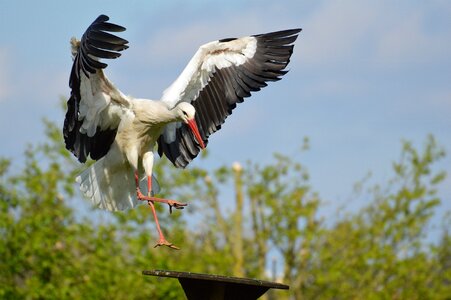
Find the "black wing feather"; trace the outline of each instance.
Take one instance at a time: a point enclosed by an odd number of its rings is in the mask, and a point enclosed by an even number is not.
[[[72,152],[80,162],[85,162],[88,156],[95,160],[99,159],[106,155],[117,134],[117,129],[97,130],[94,136],[90,137],[88,135],[80,133],[80,128],[84,120],[79,120],[79,107],[81,99],[80,90],[80,70],[89,78],[90,74],[95,74],[97,70],[106,68],[107,64],[97,60],[103,58],[111,59],[119,57],[122,54],[118,52],[128,48],[128,41],[106,32],[123,32],[125,28],[116,24],[108,23],[109,17],[101,14],[88,28],[83,35],[80,44],[77,54],[75,55],[69,81],[69,85],[71,89],[71,94],[67,104],[67,110],[64,122],[63,133],[66,148]]]
[[[293,29],[252,36],[257,39],[257,48],[253,57],[243,64],[238,66],[233,64],[229,67],[216,70],[210,81],[200,92],[198,96],[192,103],[196,110],[195,118],[202,138],[206,146],[210,135],[220,129],[226,118],[231,114],[237,103],[243,102],[245,98],[251,96],[251,92],[257,91],[266,86],[268,81],[277,81],[288,72],[285,68],[288,64],[293,51],[295,41],[301,29]],[[162,134],[158,140],[158,152],[160,156],[165,155],[177,167],[184,167],[197,156],[200,151],[200,147],[195,140],[190,130],[184,124],[176,130],[176,137],[174,142],[168,144]],[[218,41],[224,43],[236,40],[232,38]]]

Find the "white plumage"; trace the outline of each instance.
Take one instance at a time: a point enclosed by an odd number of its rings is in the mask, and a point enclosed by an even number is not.
[[[89,157],[97,161],[77,177],[82,193],[97,207],[109,210],[121,210],[134,207],[141,200],[147,201],[153,210],[160,237],[158,245],[174,246],[165,240],[160,230],[153,205],[154,201],[166,203],[171,207],[183,208],[184,204],[171,200],[157,198],[152,195],[158,192],[158,185],[152,171],[154,160],[153,147],[158,144],[159,156],[165,155],[177,167],[185,167],[208,142],[209,136],[218,130],[239,102],[265,86],[267,81],[277,81],[283,76],[293,50],[293,43],[301,29],[294,29],[247,37],[218,40],[201,46],[176,80],[163,93],[161,100],[138,99],[124,94],[111,83],[102,71],[107,65],[99,60],[119,57],[122,51],[128,48],[127,41],[110,33],[125,31],[124,27],[107,22],[109,18],[101,14],[87,29],[80,41],[74,38],[71,42],[74,61],[70,77],[71,92],[63,130],[66,147],[83,163]],[[139,184],[140,178],[147,178],[147,187],[144,183]],[[141,190],[147,190],[147,196],[142,195]]]
[[[116,165],[114,169],[103,157],[76,177],[76,182],[80,185],[80,189],[84,196],[91,201],[93,205],[105,210],[114,211],[123,210],[134,207],[143,202],[137,200],[135,195],[136,191],[136,187],[134,182],[133,171],[129,164]],[[159,192],[159,186],[156,179],[152,174],[152,186],[154,194]],[[141,190],[146,190],[146,177],[143,177],[140,183]]]

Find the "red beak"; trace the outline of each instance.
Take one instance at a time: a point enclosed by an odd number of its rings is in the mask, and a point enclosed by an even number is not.
[[[201,148],[204,149],[205,147],[205,143],[204,145],[203,139],[202,139],[200,134],[196,123],[194,118],[192,119],[187,121],[187,123],[194,135]]]

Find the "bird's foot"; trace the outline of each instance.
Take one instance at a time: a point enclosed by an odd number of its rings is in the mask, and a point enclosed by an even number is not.
[[[187,206],[187,203],[184,203],[174,200],[160,198],[149,196],[147,196],[143,195],[138,189],[137,194],[137,199],[141,201],[148,201],[164,203],[168,204],[170,213],[172,213],[172,208],[179,209],[184,209],[185,206]]]
[[[172,249],[179,250],[180,250],[180,248],[169,242],[163,237],[160,237],[159,241],[157,243],[154,247],[155,248],[161,246],[166,246]]]
[[[170,214],[172,214],[172,208],[179,209],[184,209],[185,206],[187,206],[187,203],[182,203],[178,201],[172,200],[168,200],[169,210]]]

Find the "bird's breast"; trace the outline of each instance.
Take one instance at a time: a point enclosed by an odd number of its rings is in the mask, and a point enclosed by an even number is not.
[[[146,152],[150,151],[153,148],[162,132],[162,126],[158,124],[143,123],[136,118],[130,125],[124,128],[117,134],[116,141],[120,149],[124,149],[123,152],[130,151],[137,151],[139,156],[141,156]]]

